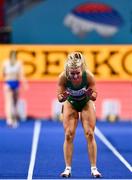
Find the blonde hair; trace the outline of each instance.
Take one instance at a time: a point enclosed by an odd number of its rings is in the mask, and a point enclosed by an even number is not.
[[[86,69],[86,65],[85,60],[83,56],[80,52],[71,52],[73,53],[69,53],[68,56],[67,61],[66,59],[65,67],[64,72],[65,70],[65,75],[68,79],[69,75],[69,69],[75,69],[81,67],[82,71],[85,71]]]

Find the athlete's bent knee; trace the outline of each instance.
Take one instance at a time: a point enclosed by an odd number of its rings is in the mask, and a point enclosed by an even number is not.
[[[66,141],[71,142],[73,142],[74,136],[74,132],[70,130],[67,130],[65,134],[65,137]]]
[[[94,132],[92,128],[91,128],[85,132],[86,139],[91,140],[94,138]]]

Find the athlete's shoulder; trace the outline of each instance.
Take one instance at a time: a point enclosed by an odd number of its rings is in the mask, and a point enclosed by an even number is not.
[[[64,71],[60,73],[59,76],[60,79],[67,79]]]
[[[22,61],[18,60],[16,61],[16,65],[20,67],[23,66],[23,65]]]
[[[66,78],[64,70],[63,72],[59,74],[59,82],[64,83],[62,84],[66,83]]]
[[[88,77],[94,78],[94,75],[91,71],[87,70],[86,71],[87,78]]]
[[[90,83],[95,83],[95,79],[94,75],[91,71],[87,70],[86,72],[87,76],[87,81]]]
[[[59,74],[59,78],[65,77],[64,76],[64,71]]]

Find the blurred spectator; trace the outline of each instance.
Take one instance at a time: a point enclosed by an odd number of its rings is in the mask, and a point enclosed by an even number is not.
[[[4,86],[5,104],[5,110],[7,121],[7,125],[11,127],[17,127],[18,123],[18,117],[17,106],[18,102],[19,94],[20,81],[23,81],[26,88],[27,86],[24,75],[22,63],[18,60],[17,61],[17,56],[16,51],[12,51],[11,50],[9,59],[6,60],[3,65],[3,70]]]

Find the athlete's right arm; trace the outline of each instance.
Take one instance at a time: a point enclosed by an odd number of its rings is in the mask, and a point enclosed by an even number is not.
[[[19,78],[22,83],[25,90],[28,90],[29,86],[28,87],[28,82],[27,82],[24,71],[24,67],[22,63],[22,62],[19,61]]]
[[[63,102],[66,101],[66,100],[69,95],[69,94],[66,90],[66,76],[65,78],[64,73],[61,73],[59,76],[58,82],[57,93],[57,97],[59,102]]]
[[[1,67],[1,72],[0,77],[1,75],[2,79],[5,79],[6,73],[5,74],[5,69],[6,63],[4,62]]]

